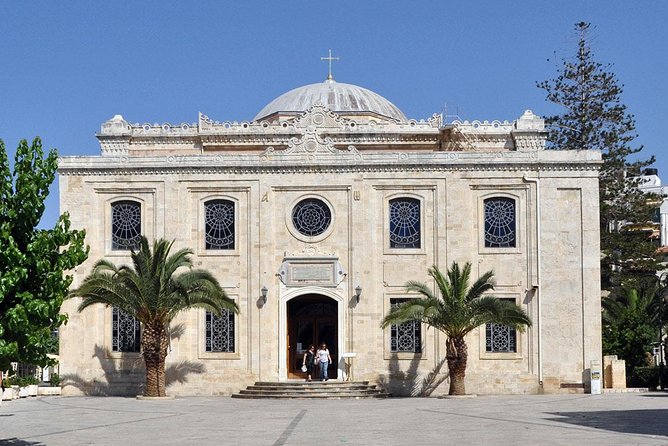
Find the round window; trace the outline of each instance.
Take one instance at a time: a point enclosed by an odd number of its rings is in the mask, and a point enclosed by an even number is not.
[[[325,232],[330,226],[332,219],[331,211],[328,205],[320,199],[312,198],[308,198],[298,202],[294,207],[292,211],[292,222],[294,227],[300,234],[311,237],[319,236]]]

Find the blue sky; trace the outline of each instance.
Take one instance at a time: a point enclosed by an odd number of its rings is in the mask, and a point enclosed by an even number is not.
[[[421,119],[446,110],[465,119],[514,120],[527,108],[542,116],[555,112],[535,83],[556,76],[559,59],[574,55],[576,40],[572,25],[581,20],[593,22],[592,43],[597,61],[610,64],[624,87],[623,101],[636,119],[639,145],[644,145],[643,156],[656,155],[660,173],[668,183],[668,159],[661,136],[668,118],[668,2],[662,1],[466,1],[290,1],[198,2],[140,1],[0,1],[0,134],[11,154],[20,139],[40,136],[47,148],[56,147],[61,155],[99,155],[99,146],[94,136],[102,122],[120,113],[130,122],[196,122],[198,110],[217,120],[250,120],[269,101],[294,87],[325,80],[328,65],[320,60],[330,47],[341,60],[332,66],[336,80],[366,87],[389,99],[411,118]],[[54,184],[41,226],[51,227],[58,216],[58,190]]]

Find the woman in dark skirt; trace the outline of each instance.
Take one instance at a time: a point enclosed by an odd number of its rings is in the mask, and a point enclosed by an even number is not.
[[[315,348],[313,344],[311,344],[308,349],[304,352],[303,359],[303,363],[302,370],[306,369],[307,375],[308,373],[307,381],[311,381],[312,377],[314,373],[315,365]]]

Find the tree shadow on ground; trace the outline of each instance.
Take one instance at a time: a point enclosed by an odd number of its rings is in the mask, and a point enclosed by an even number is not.
[[[121,354],[120,357],[112,357],[111,349],[96,345],[92,357],[98,360],[103,372],[104,378],[87,380],[76,374],[63,374],[61,377],[63,381],[62,387],[74,386],[87,396],[130,396],[141,394],[143,390],[143,382],[145,378],[145,371],[142,359],[136,355]]]
[[[401,362],[397,355],[393,354],[389,360],[387,376],[380,376],[377,381],[378,385],[394,396],[428,397],[448,378],[448,374],[440,374],[445,362],[445,358],[438,362],[434,368],[425,375],[418,374],[418,369],[421,361],[419,357],[415,357],[410,360],[407,370],[401,370]]]
[[[547,418],[548,420],[616,432],[634,434],[668,436],[668,425],[663,421],[668,419],[668,409],[643,409],[639,410],[622,410],[575,412],[548,412],[549,415],[554,415],[554,418]]]
[[[44,444],[45,443],[37,442],[32,442],[19,439],[14,437],[15,438],[0,438],[0,444],[2,445],[21,446],[43,446]]]
[[[87,396],[135,396],[143,393],[145,381],[145,367],[142,357],[137,354],[123,354],[115,358],[109,348],[96,345],[93,357],[98,359],[104,375],[104,380],[93,379],[88,381],[76,374],[63,374],[63,386],[74,386]],[[177,364],[168,365],[165,370],[165,377],[166,387],[176,383],[186,383],[190,374],[201,374],[205,372],[205,364],[189,361],[183,361]],[[185,331],[178,324],[170,332],[170,339],[178,339]]]
[[[658,391],[648,393],[644,393],[640,396],[645,397],[653,398],[656,397],[660,398],[665,397],[663,398],[668,398],[668,391],[664,391],[656,390]]]
[[[416,382],[413,391],[412,396],[427,397],[431,395],[441,384],[449,378],[449,372],[441,373],[443,367],[446,363],[446,359],[444,356],[428,374],[423,377],[421,381]]]

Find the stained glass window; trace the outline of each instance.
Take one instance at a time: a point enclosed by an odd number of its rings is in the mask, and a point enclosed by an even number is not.
[[[412,198],[396,198],[389,201],[389,226],[390,248],[421,248],[420,220],[420,201]]]
[[[112,250],[127,250],[138,249],[141,236],[141,207],[139,203],[132,201],[120,201],[112,204]]]
[[[418,321],[409,321],[396,325],[391,325],[390,330],[390,352],[398,352],[421,353],[421,323]],[[410,299],[398,298],[394,298],[389,300],[392,308],[393,308],[409,300]]]
[[[235,245],[235,206],[232,201],[224,200],[213,200],[205,203],[205,248],[209,250],[223,250],[234,249]]]
[[[516,342],[517,338],[515,329],[505,325],[495,324],[486,324],[486,352],[516,352],[517,350]],[[515,304],[515,299],[503,299],[511,302]]]
[[[332,218],[331,211],[327,204],[318,199],[312,198],[307,198],[296,204],[292,212],[292,221],[293,225],[298,232],[307,236],[318,236],[325,232],[331,224]]]
[[[117,352],[140,352],[140,323],[132,316],[115,307],[112,309],[112,351]]]
[[[485,242],[485,247],[493,248],[516,247],[516,229],[515,200],[503,197],[488,198],[484,202],[484,224],[485,232],[484,236]]]
[[[205,339],[205,352],[234,352],[235,348],[234,325],[235,321],[233,312],[226,310],[222,310],[222,315],[218,316],[208,311],[206,312]]]

